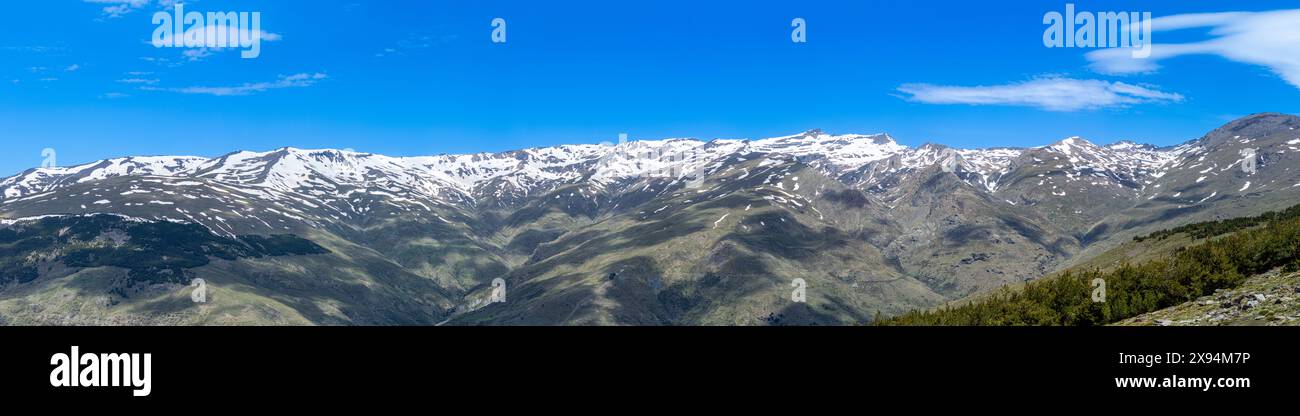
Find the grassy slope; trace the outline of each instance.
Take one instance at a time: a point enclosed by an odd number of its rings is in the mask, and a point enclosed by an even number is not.
[[[762,167],[753,159],[699,190],[667,192],[640,206],[647,208],[605,218],[540,245],[530,261],[513,270],[509,279],[509,303],[476,308],[453,319],[452,324],[673,324],[746,325],[862,322],[870,318],[870,311],[900,312],[922,305],[932,305],[943,299],[916,280],[898,274],[862,236],[837,231],[827,226],[835,206],[822,203],[820,210],[778,202],[775,197],[791,198],[797,177],[801,193],[814,194],[823,178],[790,164]],[[791,301],[791,280],[798,277],[808,282],[808,302],[800,305]],[[487,299],[486,288],[470,295],[472,299]],[[784,178],[783,188],[774,188],[768,179]]]
[[[1135,239],[1047,278],[954,302],[931,311],[917,311],[880,322],[888,325],[985,324],[1088,322],[1111,322],[1117,316],[1129,324],[1180,322],[1194,324],[1228,324],[1242,322],[1290,322],[1294,315],[1294,292],[1300,289],[1290,284],[1291,271],[1278,276],[1278,266],[1293,271],[1298,264],[1295,235],[1300,224],[1300,205],[1280,212],[1269,212],[1260,216],[1193,224]],[[1088,304],[1082,300],[1090,293],[1086,283],[1096,276],[1123,287],[1122,303]],[[1132,311],[1150,310],[1152,304],[1169,305],[1170,300],[1189,297],[1195,300],[1132,317]],[[1200,317],[1188,317],[1187,313],[1201,313]],[[1015,315],[1003,318],[989,313]],[[1211,311],[1217,299],[1219,311]],[[1278,307],[1262,307],[1265,301]],[[1259,313],[1241,313],[1253,309]],[[1257,294],[1265,298],[1251,298]]]
[[[6,294],[0,301],[0,314],[5,324],[18,325],[306,325],[312,323],[290,307],[240,286],[208,286],[208,303],[193,303],[189,296],[194,289],[180,284],[159,284],[133,288],[126,298],[111,292],[119,279],[125,278],[127,270],[114,267],[100,267],[77,270],[63,270]]]
[[[1168,257],[1179,249],[1206,240],[1193,238],[1186,233],[1175,233],[1163,239],[1150,239],[1140,242],[1130,240],[1098,255],[1080,261],[1068,267],[1033,281],[1056,278],[1068,272],[1075,273],[1094,270],[1111,271],[1125,264],[1138,264]],[[983,301],[1007,291],[1020,291],[1031,281],[1008,284],[996,290],[984,291],[971,296],[951,301],[937,308],[950,308]]]
[[[38,280],[0,285],[0,324],[17,325],[266,325],[431,324],[444,320],[454,304],[433,280],[412,273],[378,253],[322,231],[310,231],[304,236],[329,250],[321,254],[244,257],[232,259],[209,258],[208,264],[185,269],[185,279],[164,281],[139,279],[122,267],[71,267],[56,257],[35,264],[42,272]],[[189,298],[194,289],[187,285],[192,277],[206,281],[207,303],[195,303]]]

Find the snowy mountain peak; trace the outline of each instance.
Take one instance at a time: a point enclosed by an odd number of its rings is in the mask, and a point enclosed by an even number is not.
[[[1101,147],[1079,136],[1071,136],[1050,145],[1042,147],[1045,149],[1068,155],[1072,154],[1078,150],[1095,152],[1101,150]]]
[[[855,134],[843,135],[834,135],[822,133],[818,130],[813,130],[808,133],[798,135],[759,140],[752,143],[753,151],[786,154],[798,157],[814,157],[824,159],[834,168],[838,170],[854,169],[870,162],[883,159],[905,152],[908,148],[895,142],[891,136],[883,133],[868,135]]]
[[[1143,144],[1128,140],[1121,140],[1114,143],[1104,146],[1107,149],[1114,151],[1146,150],[1155,150],[1156,146],[1148,144]]]

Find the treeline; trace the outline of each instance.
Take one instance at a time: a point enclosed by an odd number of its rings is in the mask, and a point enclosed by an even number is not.
[[[0,287],[15,279],[18,283],[26,283],[39,278],[37,265],[43,262],[59,261],[68,266],[82,268],[110,266],[128,269],[131,281],[188,283],[187,270],[209,264],[211,257],[229,260],[254,257],[317,254],[329,253],[326,249],[308,240],[292,235],[246,235],[234,239],[215,235],[202,225],[176,223],[164,221],[138,222],[111,215],[95,215],[87,217],[49,217],[0,229]],[[117,233],[121,243],[110,243],[106,236]]]
[[[1274,212],[1251,218],[1197,224],[1180,228],[1200,238],[1241,230],[1265,224],[1261,227],[1241,231],[1223,238],[1179,249],[1168,258],[1139,265],[1124,265],[1112,271],[1067,272],[1059,277],[1032,282],[1017,290],[1003,289],[983,300],[960,306],[930,311],[915,311],[895,317],[877,320],[876,325],[1033,325],[1037,326],[1054,325],[1081,326],[1103,325],[1183,303],[1212,293],[1217,289],[1233,288],[1249,277],[1283,266],[1289,271],[1300,270],[1300,205],[1281,212]],[[1094,280],[1099,278],[1105,281],[1104,302],[1093,302]]]
[[[1134,237],[1134,241],[1142,242],[1148,239],[1162,240],[1176,234],[1185,233],[1196,239],[1206,238],[1226,234],[1270,222],[1300,218],[1300,204],[1280,212],[1272,211],[1253,217],[1243,217],[1224,220],[1196,223],[1155,232],[1147,236]]]

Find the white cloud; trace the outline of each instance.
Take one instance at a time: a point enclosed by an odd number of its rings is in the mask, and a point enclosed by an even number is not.
[[[927,84],[905,84],[897,90],[908,95],[905,99],[916,102],[935,104],[997,105],[1035,107],[1050,111],[1072,111],[1127,107],[1134,104],[1169,102],[1180,102],[1184,98],[1181,94],[1164,92],[1148,87],[1124,83],[1098,80],[1082,80],[1059,77],[1047,77],[1014,84],[986,86],[947,86]]]
[[[48,52],[61,51],[65,49],[63,46],[47,46],[38,45],[34,46],[6,46],[0,47],[0,51],[30,52],[35,53],[43,53]]]
[[[1197,42],[1183,43],[1153,43],[1151,57],[1144,59],[1132,58],[1129,49],[1105,49],[1089,52],[1086,56],[1094,70],[1108,74],[1128,74],[1153,72],[1159,69],[1161,61],[1185,55],[1216,55],[1232,61],[1266,67],[1292,85],[1300,89],[1300,9],[1259,12],[1241,12],[1184,14],[1154,18],[1151,23],[1152,37],[1158,41],[1160,37],[1155,33],[1198,28],[1208,28],[1209,39]]]
[[[208,24],[201,27],[194,26],[186,29],[180,40],[190,37],[194,37],[202,39],[217,39],[221,37],[234,40],[243,39],[251,39],[255,36],[259,36],[261,41],[273,42],[282,40],[282,35],[261,30],[252,30],[246,27],[241,28],[238,24],[233,26],[227,25],[223,22],[215,24]],[[236,48],[240,46],[236,44],[228,47]]]
[[[117,82],[121,83],[130,84],[153,85],[157,84],[160,80],[156,79],[130,78],[117,80]]]
[[[109,17],[114,18],[120,17],[130,12],[131,8],[125,4],[114,6],[109,6],[102,9],[103,13]]]
[[[80,69],[80,65],[78,64],[73,64],[65,68],[65,71],[70,72],[74,72]]]
[[[199,86],[179,88],[167,88],[141,87],[141,90],[174,92],[185,94],[195,94],[219,96],[238,96],[249,95],[275,89],[310,87],[318,82],[328,78],[326,74],[320,73],[309,74],[304,73],[287,76],[280,76],[276,81],[253,83],[246,83],[238,86],[218,87],[209,87]]]
[[[187,49],[182,52],[182,55],[189,61],[198,61],[210,56],[214,54],[213,49],[205,48],[194,48],[190,49]]]
[[[161,67],[173,68],[178,67],[183,65],[184,62],[174,61],[166,57],[140,57],[141,60],[152,63]]]
[[[82,0],[85,2],[95,4],[103,4],[108,6],[103,7],[102,11],[105,16],[112,18],[117,18],[129,13],[134,10],[147,6],[152,1],[148,0]]]
[[[391,55],[402,55],[409,51],[432,48],[438,45],[451,43],[458,39],[460,35],[452,34],[436,36],[429,36],[410,37],[399,41],[393,46],[387,47],[374,55],[376,57],[383,57]]]
[[[260,38],[258,42],[276,42],[284,39],[280,34],[259,30],[251,30],[247,28],[237,28],[223,24],[206,25],[202,28],[193,27],[187,30],[181,38],[194,37],[200,39],[216,39],[223,37],[228,40],[235,40],[224,47],[204,47],[188,48],[181,52],[186,61],[196,62],[222,51],[244,50],[237,42],[241,39],[253,39],[255,35]],[[147,43],[152,44],[152,40]]]

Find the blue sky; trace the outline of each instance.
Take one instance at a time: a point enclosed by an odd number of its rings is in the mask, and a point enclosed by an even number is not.
[[[1044,13],[1065,10],[1063,1],[973,2],[879,1],[274,1],[188,1],[187,11],[259,11],[264,39],[258,59],[241,59],[238,50],[157,49],[149,43],[155,27],[150,18],[171,0],[60,0],[13,2],[0,19],[0,131],[0,176],[40,165],[42,148],[55,148],[59,166],[118,156],[172,154],[215,156],[235,150],[266,150],[284,146],[346,148],[395,155],[496,151],[553,144],[613,141],[621,131],[634,137],[763,138],[817,128],[836,133],[888,132],[909,146],[933,142],[965,147],[1034,146],[1077,134],[1103,144],[1126,138],[1165,146],[1194,138],[1234,118],[1264,110],[1300,114],[1300,23],[1283,2],[1075,1],[1079,11],[1149,11],[1169,25],[1153,34],[1156,54],[1138,66],[1096,49],[1044,47]],[[492,19],[506,19],[506,44],[491,43]],[[791,42],[793,18],[807,21],[807,43]],[[1243,15],[1202,15],[1189,26],[1186,15],[1211,12],[1257,12]]]

